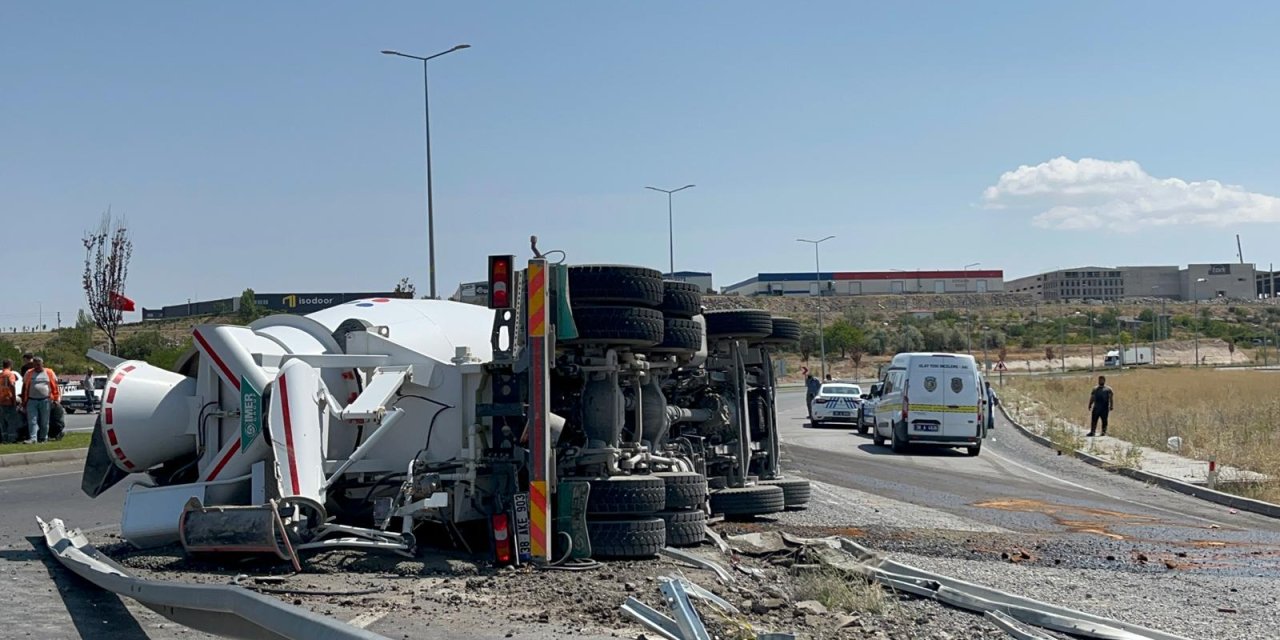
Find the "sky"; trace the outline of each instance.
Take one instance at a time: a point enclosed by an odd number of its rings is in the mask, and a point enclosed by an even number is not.
[[[975,262],[1013,277],[1069,266],[1234,262],[1239,232],[1247,262],[1280,259],[1280,129],[1277,125],[1280,5],[1274,3],[1104,2],[581,2],[182,3],[142,2],[5,3],[0,9],[0,235],[9,276],[0,278],[0,327],[72,322],[82,303],[83,237],[107,209],[126,218],[135,245],[126,294],[145,308],[238,295],[241,290],[319,292],[388,290],[405,275],[428,292],[421,64],[378,53],[389,48],[423,55],[470,43],[471,47],[429,63],[438,295],[450,296],[460,281],[483,279],[487,254],[511,253],[526,259],[530,234],[574,263],[624,263],[667,269],[667,196],[643,188],[697,185],[674,196],[676,270],[712,271],[718,287],[764,272],[812,270],[813,250],[795,239],[837,236],[822,246],[823,270],[948,269]]]

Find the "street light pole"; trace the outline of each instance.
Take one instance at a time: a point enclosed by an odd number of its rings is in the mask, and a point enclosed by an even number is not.
[[[1199,313],[1195,313],[1195,320],[1194,342],[1195,346],[1194,353],[1195,361],[1194,365],[1197,369],[1200,365],[1200,359],[1198,346],[1201,320]],[[1198,311],[1198,283],[1206,282],[1207,278],[1197,278],[1192,284],[1192,289],[1193,305]]]
[[[432,169],[430,137],[429,98],[428,66],[427,62],[435,58],[470,47],[468,44],[460,44],[448,50],[424,57],[407,54],[392,50],[382,50],[382,54],[402,57],[422,61],[423,71],[425,140],[426,156],[427,203],[428,221],[429,285],[429,294],[431,299],[437,299],[434,233]]]
[[[820,367],[822,379],[825,379],[826,372],[825,351],[825,340],[821,296],[822,298],[822,286],[820,266],[819,249],[820,244],[835,237],[834,235],[830,235],[819,240],[797,239],[797,241],[813,244],[815,254],[815,280],[817,287],[817,294],[819,298],[818,305],[818,324],[820,344]]]
[[[674,277],[674,238],[673,215],[672,194],[696,186],[692,183],[673,190],[668,190],[650,186],[644,188],[664,193],[668,195],[669,234],[669,276]]]
[[[972,332],[972,325],[967,297],[968,293],[967,289],[968,285],[967,270],[972,267],[979,266],[981,262],[969,263],[963,267],[964,276],[965,298],[964,304],[966,320],[966,340],[968,353],[972,356],[972,348],[971,344]]]
[[[1152,359],[1151,364],[1154,368],[1156,364],[1156,349],[1157,331],[1159,323],[1159,319],[1157,316],[1153,321],[1151,328],[1151,337]],[[1152,286],[1153,291],[1158,293],[1161,286],[1157,284]],[[1155,313],[1153,308],[1153,315]]]

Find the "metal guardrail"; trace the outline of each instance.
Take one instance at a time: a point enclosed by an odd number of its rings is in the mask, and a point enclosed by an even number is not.
[[[68,531],[60,518],[47,522],[37,518],[49,549],[63,566],[100,588],[131,598],[168,619],[196,630],[219,636],[253,640],[390,640],[384,636],[367,631],[247,589],[230,585],[201,585],[145,580],[134,576],[91,545],[78,529]]]

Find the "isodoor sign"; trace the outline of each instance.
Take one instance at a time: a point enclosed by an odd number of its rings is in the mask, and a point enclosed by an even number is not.
[[[526,562],[531,559],[530,532],[529,497],[527,493],[516,493],[514,497],[515,517],[515,531],[517,555],[522,562]]]
[[[256,438],[261,434],[262,424],[262,394],[254,388],[251,382],[242,375],[240,380],[241,402],[241,412],[240,416],[241,428],[241,436],[240,451],[246,451]]]

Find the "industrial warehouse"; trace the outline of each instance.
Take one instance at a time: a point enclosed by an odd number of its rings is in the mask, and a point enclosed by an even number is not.
[[[954,293],[983,293],[1004,291],[1003,270],[975,270],[905,271],[890,271],[761,273],[751,278],[723,288],[721,294],[743,296],[811,296],[874,295],[916,293],[947,294]]]

